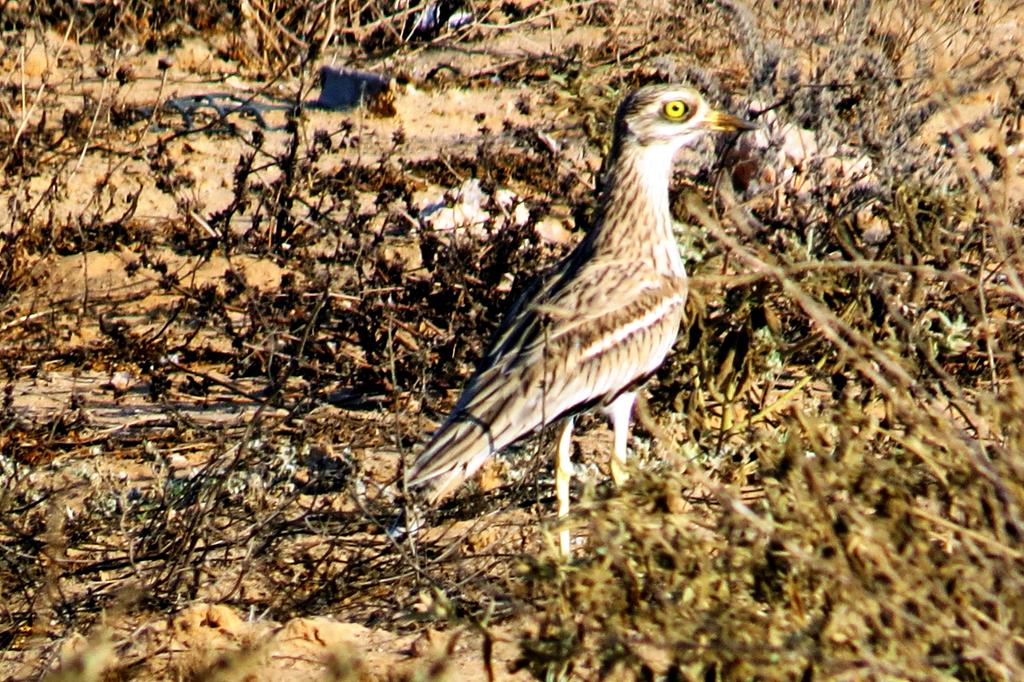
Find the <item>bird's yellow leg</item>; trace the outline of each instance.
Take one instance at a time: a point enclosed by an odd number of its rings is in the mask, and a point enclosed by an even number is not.
[[[569,486],[572,476],[571,447],[571,439],[573,428],[573,418],[569,417],[564,421],[558,443],[556,465],[556,493],[558,504],[558,516],[560,520],[569,513]],[[560,549],[563,556],[568,557],[571,553],[571,537],[569,528],[563,528],[560,532],[559,537]]]
[[[614,440],[613,450],[610,465],[612,477],[617,487],[623,485],[628,478],[626,467],[628,457],[627,440],[633,407],[636,396],[636,392],[627,392],[619,395],[605,410],[612,424]]]

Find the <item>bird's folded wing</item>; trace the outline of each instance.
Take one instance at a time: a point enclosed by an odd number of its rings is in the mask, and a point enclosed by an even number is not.
[[[685,279],[670,277],[625,262],[605,260],[589,262],[558,284],[539,288],[536,299],[521,306],[475,376],[468,383],[453,412],[408,471],[408,483],[413,486],[431,483],[431,498],[439,498],[474,474],[489,456],[540,427],[613,396],[657,369],[675,340],[686,295]]]

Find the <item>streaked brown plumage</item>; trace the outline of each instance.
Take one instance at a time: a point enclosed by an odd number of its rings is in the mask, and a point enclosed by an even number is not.
[[[488,458],[519,439],[556,420],[566,420],[559,442],[557,477],[560,515],[568,511],[569,453],[573,415],[597,406],[611,416],[615,441],[612,474],[618,484],[624,479],[627,434],[636,388],[658,368],[676,340],[687,292],[686,276],[673,233],[668,191],[674,153],[709,131],[751,130],[752,124],[712,108],[691,88],[674,84],[643,87],[626,98],[618,110],[613,146],[608,160],[596,223],[574,251],[535,288],[525,293],[509,313],[498,338],[466,386],[453,411],[406,473],[409,487],[428,487],[427,500],[435,502],[473,475]],[[568,552],[568,532],[561,537],[563,552]]]

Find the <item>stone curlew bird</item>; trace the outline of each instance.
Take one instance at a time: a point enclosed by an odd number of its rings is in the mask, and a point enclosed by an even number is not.
[[[597,221],[573,252],[515,304],[507,315],[496,340],[465,387],[452,412],[405,473],[409,489],[425,488],[428,502],[436,502],[476,473],[488,458],[527,435],[557,420],[563,424],[557,447],[556,486],[559,516],[569,512],[570,454],[574,415],[598,407],[609,416],[615,437],[610,468],[617,486],[625,480],[628,430],[637,389],[659,367],[677,339],[687,293],[687,278],[674,235],[669,190],[674,155],[707,133],[751,130],[755,125],[710,106],[698,91],[682,85],[651,85],[629,94],[618,108],[613,143],[601,189]],[[569,530],[562,530],[559,544],[564,555],[570,552]]]

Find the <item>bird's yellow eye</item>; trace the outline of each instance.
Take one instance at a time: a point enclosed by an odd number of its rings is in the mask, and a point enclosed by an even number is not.
[[[666,118],[670,120],[679,120],[684,118],[689,112],[689,108],[687,104],[680,100],[673,100],[666,103],[663,108],[663,113]]]

